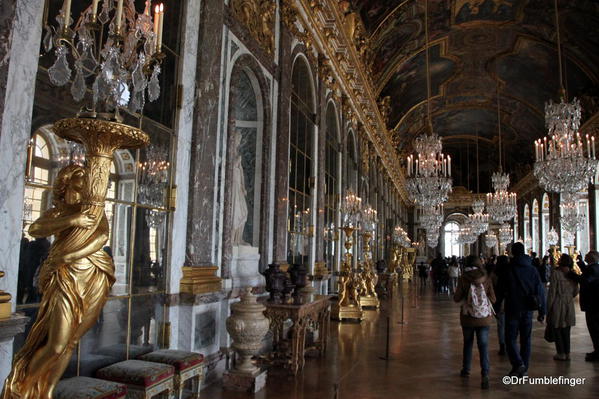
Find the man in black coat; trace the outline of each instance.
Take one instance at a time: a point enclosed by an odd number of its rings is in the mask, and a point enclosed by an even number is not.
[[[599,361],[599,252],[595,251],[591,251],[584,257],[587,264],[582,271],[582,275],[578,278],[580,285],[580,302],[581,310],[585,313],[586,323],[593,343],[594,351],[586,354],[585,360],[590,361]]]
[[[510,262],[509,270],[499,277],[496,307],[501,308],[501,302],[505,300],[506,343],[508,355],[512,366],[511,375],[524,376],[528,371],[531,352],[532,319],[533,313],[529,305],[531,295],[536,297],[538,306],[538,321],[543,322],[546,313],[545,290],[537,271],[532,265],[531,258],[525,254],[524,245],[518,242],[513,245],[511,249],[513,257]],[[518,348],[518,335],[520,335],[520,348]]]

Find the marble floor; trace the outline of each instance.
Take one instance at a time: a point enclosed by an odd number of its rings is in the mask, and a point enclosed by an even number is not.
[[[419,290],[404,283],[402,295],[396,295],[393,301],[384,302],[380,310],[367,312],[366,320],[359,324],[346,322],[342,323],[332,322],[329,346],[326,358],[307,359],[304,370],[295,378],[287,376],[276,370],[269,371],[266,389],[254,394],[225,391],[217,383],[202,391],[202,398],[219,399],[255,398],[260,399],[288,398],[295,399],[329,398],[333,399],[426,398],[577,398],[599,398],[599,363],[584,362],[584,354],[592,348],[584,321],[584,314],[579,312],[577,316],[578,325],[572,329],[572,359],[569,363],[553,361],[554,346],[543,339],[544,326],[535,321],[533,336],[533,350],[529,377],[556,376],[587,378],[584,384],[573,387],[561,385],[503,385],[502,378],[510,369],[508,358],[497,355],[497,335],[494,325],[490,334],[491,386],[487,392],[480,389],[480,372],[476,350],[473,361],[473,373],[469,379],[460,378],[462,339],[459,321],[459,306],[451,301],[447,294],[432,294],[431,289]],[[380,359],[385,356],[387,316],[390,321],[390,345],[389,360]],[[402,296],[403,300],[403,325],[402,320]]]

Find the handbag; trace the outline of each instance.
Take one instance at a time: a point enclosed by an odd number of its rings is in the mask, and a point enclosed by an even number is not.
[[[530,294],[528,293],[519,277],[515,271],[512,266],[511,273],[524,293],[524,305],[527,311],[535,311],[539,310],[540,306],[538,296],[535,294]]]

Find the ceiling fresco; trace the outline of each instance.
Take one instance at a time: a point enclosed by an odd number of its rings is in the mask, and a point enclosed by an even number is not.
[[[497,89],[500,97],[501,109],[502,141],[509,150],[504,159],[504,166],[514,181],[528,172],[533,159],[533,140],[544,135],[544,105],[549,99],[558,100],[558,76],[555,19],[552,0],[428,0],[430,48],[430,66],[433,98],[431,102],[434,129],[444,140],[445,149],[456,161],[454,181],[475,190],[472,179],[477,152],[464,149],[479,147],[480,190],[489,190],[490,174],[498,168]],[[389,96],[388,127],[399,156],[403,158],[412,148],[412,140],[423,131],[426,112],[426,66],[424,56],[424,0],[352,0],[352,6],[361,16],[368,38],[370,49],[368,58],[364,60],[373,78],[373,85],[380,101]],[[585,118],[599,110],[599,0],[559,0],[562,46],[566,87],[569,97],[580,97]]]

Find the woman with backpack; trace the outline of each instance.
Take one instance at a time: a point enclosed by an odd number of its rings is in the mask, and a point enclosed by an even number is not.
[[[482,264],[478,256],[470,255],[465,259],[464,272],[459,281],[453,298],[455,302],[461,302],[460,320],[464,337],[463,356],[463,365],[460,373],[461,377],[469,377],[472,358],[472,350],[475,334],[479,351],[481,371],[481,389],[489,389],[489,367],[488,342],[489,330],[494,318],[494,313],[492,305],[496,299],[492,283],[482,268]]]
[[[574,299],[579,293],[578,283],[569,277],[571,274],[574,266],[572,258],[566,254],[562,254],[558,262],[558,267],[551,275],[547,302],[546,339],[551,342],[555,341],[556,351],[557,352],[553,359],[559,361],[570,360],[570,333],[571,327],[575,325],[575,303]]]

